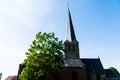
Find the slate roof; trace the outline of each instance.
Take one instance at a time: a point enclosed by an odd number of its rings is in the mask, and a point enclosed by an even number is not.
[[[108,78],[119,78],[120,80],[120,74],[114,72],[108,69],[105,69],[107,79]]]
[[[82,59],[83,64],[85,64],[86,68],[86,72],[89,73],[93,73],[91,72],[98,73],[104,73],[105,72],[101,62],[99,58],[94,58],[96,59],[90,58],[92,59],[88,58],[90,59],[86,58],[82,58],[81,61]]]
[[[62,67],[83,67],[83,65],[84,65],[80,59],[64,59],[64,63]]]
[[[73,26],[72,20],[69,8],[68,9],[68,16],[67,27],[66,40],[71,42],[75,42],[76,40],[76,38]]]

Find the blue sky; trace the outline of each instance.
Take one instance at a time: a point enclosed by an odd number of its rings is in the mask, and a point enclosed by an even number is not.
[[[67,22],[67,3],[69,3],[69,7],[71,12],[72,18],[73,23],[77,39],[79,41],[80,49],[80,57],[85,58],[98,58],[98,55],[99,56],[103,64],[104,68],[110,68],[108,67],[112,66],[116,67],[120,72],[120,62],[119,64],[120,58],[119,59],[120,53],[120,36],[119,38],[120,30],[120,1],[118,0],[58,0],[8,0],[0,0],[0,61],[1,67],[0,65],[0,70],[3,74],[3,80],[9,75],[16,75],[18,71],[18,66],[25,58],[25,53],[29,47],[29,46],[34,39],[35,38],[35,34],[40,31],[45,32],[55,32],[56,36],[60,39],[65,40],[65,34]]]

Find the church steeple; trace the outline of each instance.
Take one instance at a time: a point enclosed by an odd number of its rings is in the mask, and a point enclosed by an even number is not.
[[[72,58],[77,59],[75,58],[79,59],[79,44],[77,40],[76,39],[76,38],[73,26],[72,21],[72,20],[69,8],[68,9],[68,16],[67,29],[66,41],[64,42],[65,50],[65,58],[70,58],[74,59]]]
[[[68,9],[68,16],[67,27],[66,40],[72,42],[78,41],[76,39],[76,38],[73,26],[72,20],[69,8]]]
[[[64,47],[65,51],[64,56],[65,61],[64,59],[64,65],[62,66],[64,66],[67,67],[65,66],[70,67],[82,67],[84,65],[81,60],[79,54],[79,43],[76,39],[74,30],[73,26],[70,12],[70,11],[68,7],[68,17],[67,30],[66,41],[64,43]]]

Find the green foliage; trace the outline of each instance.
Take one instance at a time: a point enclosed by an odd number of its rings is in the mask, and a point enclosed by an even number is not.
[[[108,69],[116,73],[120,73],[119,72],[116,68],[112,67],[111,67]]]
[[[30,49],[29,47],[27,54],[26,52],[26,57],[27,57],[24,61],[22,65],[26,67],[24,68],[23,69],[23,70],[19,76],[19,80],[37,80],[41,77],[43,76],[52,77],[56,75],[56,77],[58,73],[59,75],[61,65],[63,64],[63,59],[62,61],[63,55],[63,53],[64,49],[63,51],[62,41],[59,41],[54,35],[54,33],[44,33],[38,32],[35,39],[30,46]]]

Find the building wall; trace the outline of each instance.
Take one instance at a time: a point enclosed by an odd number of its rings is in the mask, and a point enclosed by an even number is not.
[[[105,74],[101,74],[101,80],[106,80],[106,74],[104,73]]]
[[[87,80],[106,80],[106,75],[102,73],[97,74],[95,73],[86,73],[87,75]]]
[[[108,78],[105,80],[120,80],[120,78]]]
[[[91,80],[97,80],[96,74],[95,73],[91,73]]]
[[[87,80],[86,74],[85,67],[63,67],[62,70],[60,77],[60,80]]]

